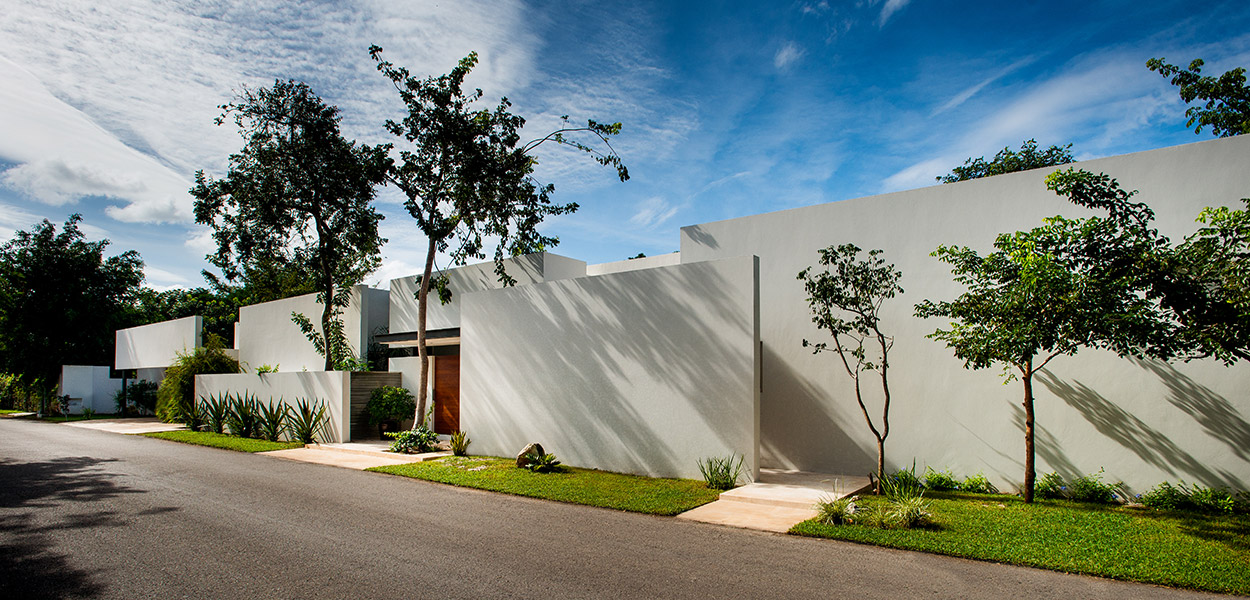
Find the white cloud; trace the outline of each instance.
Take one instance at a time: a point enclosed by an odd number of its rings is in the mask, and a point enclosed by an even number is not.
[[[628,222],[638,227],[648,229],[656,227],[664,223],[674,216],[679,208],[670,203],[662,197],[656,196],[640,201],[634,214]]]
[[[779,69],[784,70],[803,57],[805,51],[794,42],[789,40],[775,53],[773,62],[775,67]]]
[[[963,90],[932,112],[930,116],[935,116],[961,105],[990,84],[1007,75],[1035,61],[1039,56],[1033,55],[1016,61],[1000,70],[978,83]]]
[[[879,18],[879,26],[883,27],[892,16],[900,10],[907,6],[910,2],[910,0],[885,0],[884,4],[882,7]]]

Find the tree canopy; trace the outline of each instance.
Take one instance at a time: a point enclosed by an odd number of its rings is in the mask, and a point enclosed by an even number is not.
[[[1074,159],[1071,150],[1072,143],[1062,146],[1053,145],[1039,153],[1035,139],[1030,139],[1023,142],[1019,153],[1007,148],[998,152],[992,160],[986,161],[984,157],[966,159],[963,166],[955,167],[950,174],[935,178],[942,183],[952,183],[997,175],[1071,163]]]
[[[1245,69],[1240,67],[1232,69],[1217,77],[1200,75],[1205,62],[1201,59],[1194,59],[1186,70],[1168,63],[1165,58],[1152,58],[1147,61],[1147,67],[1165,78],[1170,78],[1170,83],[1178,87],[1181,99],[1186,103],[1203,102],[1197,106],[1191,106],[1186,110],[1187,126],[1194,128],[1195,133],[1201,133],[1204,126],[1210,126],[1214,135],[1224,137],[1250,133],[1250,89],[1246,82]]]
[[[0,249],[0,368],[19,377],[26,383],[40,382],[48,391],[57,382],[63,364],[112,364],[116,328],[127,326],[128,308],[143,281],[142,262],[137,252],[129,251],[110,257],[104,256],[109,240],[87,242],[79,228],[82,218],[75,213],[69,217],[59,232],[54,224],[46,220],[27,231],[20,231]]]
[[[455,266],[486,257],[486,239],[492,241],[496,275],[506,286],[514,283],[503,265],[506,257],[541,251],[556,246],[559,238],[542,234],[537,228],[546,217],[575,212],[577,203],[559,204],[552,202],[553,185],[539,183],[533,176],[536,159],[532,153],[546,142],[572,147],[615,169],[621,182],[628,179],[628,171],[608,140],[621,132],[621,123],[604,124],[589,119],[584,127],[571,125],[566,115],[563,127],[524,144],[520,133],[526,119],[511,112],[511,103],[503,97],[495,107],[476,108],[484,93],[479,89],[466,93],[463,82],[479,58],[472,52],[447,74],[420,78],[382,58],[382,48],[373,45],[369,51],[379,70],[393,84],[408,112],[401,120],[387,120],[385,128],[408,144],[400,146],[399,160],[389,172],[389,180],[406,196],[405,207],[427,239],[426,259],[418,290],[418,349],[421,365],[421,380],[428,379],[428,355],[425,341],[429,291],[433,285],[445,302],[449,297],[443,277],[435,279],[434,262],[437,253],[446,252]],[[419,386],[415,427],[422,423],[427,400],[426,386]],[[589,136],[589,144],[574,139],[577,134]]]
[[[244,89],[233,103],[223,105],[218,125],[231,116],[247,143],[240,152],[230,156],[229,172],[218,181],[197,171],[194,195],[196,221],[213,227],[218,250],[207,258],[231,280],[269,264],[287,265],[310,276],[323,307],[319,334],[304,315],[292,316],[323,354],[328,371],[354,353],[342,337],[339,314],[348,301],[350,288],[380,265],[380,247],[386,240],[378,236],[379,213],[372,206],[376,186],[384,181],[389,162],[387,146],[371,146],[348,141],[340,134],[338,108],[324,104],[304,83],[276,81],[271,88]]]

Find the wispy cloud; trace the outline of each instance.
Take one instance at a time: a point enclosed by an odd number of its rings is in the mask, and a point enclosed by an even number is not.
[[[679,208],[660,196],[654,196],[639,203],[634,214],[629,221],[633,225],[646,229],[651,229],[663,224],[674,216]]]
[[[788,41],[774,54],[773,64],[777,69],[784,70],[802,58],[805,52],[799,45],[792,41]]]
[[[882,7],[878,21],[879,26],[883,27],[891,17],[910,3],[910,0],[885,0],[884,4]]]
[[[1038,55],[1031,55],[1018,60],[999,70],[980,82],[961,91],[932,112],[932,117],[959,106],[971,98],[987,86],[1021,68],[1037,60]]]

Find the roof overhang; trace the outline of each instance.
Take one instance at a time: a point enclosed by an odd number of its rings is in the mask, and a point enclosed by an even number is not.
[[[426,331],[426,346],[431,347],[460,345],[460,327]],[[418,339],[418,333],[414,331],[397,333],[383,334],[374,337],[377,342],[392,348],[415,347],[419,346]]]

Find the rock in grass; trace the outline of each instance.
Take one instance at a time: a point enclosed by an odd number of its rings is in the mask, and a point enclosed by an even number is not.
[[[516,466],[519,468],[526,468],[529,464],[528,456],[531,452],[540,455],[546,454],[545,453],[540,443],[532,443],[523,448],[516,458]]]

